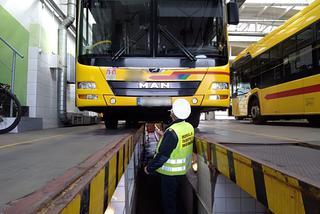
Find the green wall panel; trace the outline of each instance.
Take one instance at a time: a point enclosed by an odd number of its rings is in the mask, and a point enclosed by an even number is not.
[[[29,36],[29,32],[13,17],[0,5],[0,36],[6,40],[10,44],[15,48],[22,54],[25,55],[23,59],[17,56],[16,70],[15,89],[15,93],[20,101],[22,105],[26,105],[27,87],[28,58]],[[10,49],[1,42],[0,43],[0,82],[10,84],[11,78],[12,53],[11,49]]]

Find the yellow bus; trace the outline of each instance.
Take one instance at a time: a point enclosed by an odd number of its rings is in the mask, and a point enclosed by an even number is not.
[[[118,120],[135,121],[139,120],[150,121],[168,121],[171,104],[176,98],[184,98],[189,101],[192,107],[192,113],[188,120],[197,128],[199,122],[200,112],[221,109],[226,109],[229,105],[229,88],[230,76],[228,59],[227,24],[235,24],[239,21],[238,10],[235,2],[225,3],[226,0],[78,0],[77,27],[76,104],[79,109],[98,112],[104,114],[106,128],[117,128]]]
[[[254,123],[259,124],[271,119],[279,119],[306,118],[312,124],[320,124],[320,20],[320,0],[316,0],[311,4],[255,44],[248,47],[237,56],[231,67],[232,73],[232,114],[238,119],[251,117]]]

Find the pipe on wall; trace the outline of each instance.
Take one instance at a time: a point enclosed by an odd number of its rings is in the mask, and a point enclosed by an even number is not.
[[[57,105],[58,117],[60,121],[60,123],[64,124],[68,124],[67,111],[67,95],[66,97],[67,89],[67,30],[72,24],[75,19],[76,7],[76,0],[68,0],[67,7],[67,15],[66,17],[59,26],[58,33],[58,69],[57,95]]]

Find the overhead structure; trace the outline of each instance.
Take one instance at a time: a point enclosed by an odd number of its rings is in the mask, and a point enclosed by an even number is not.
[[[231,60],[248,45],[257,41],[282,24],[305,7],[309,5],[314,0],[298,0],[294,1],[290,0],[237,0],[239,8],[240,18],[240,23],[236,26],[229,26],[228,30],[231,49]]]

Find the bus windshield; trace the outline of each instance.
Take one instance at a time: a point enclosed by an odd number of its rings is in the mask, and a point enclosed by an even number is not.
[[[116,60],[121,57],[160,57],[164,56],[183,57],[195,60],[198,58],[208,58],[218,56],[222,56],[227,57],[226,23],[223,20],[223,0],[217,0],[124,0],[82,0],[81,5],[79,25],[79,55],[84,56],[105,56],[112,57],[112,60]]]

